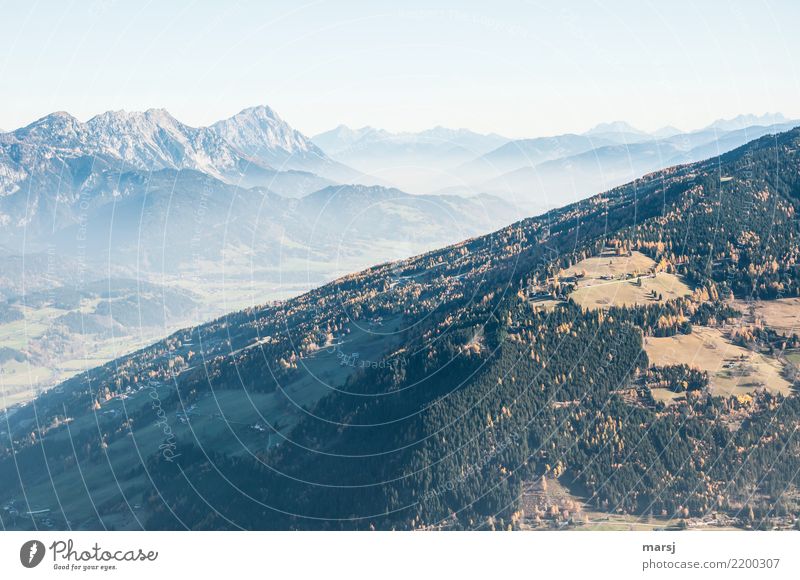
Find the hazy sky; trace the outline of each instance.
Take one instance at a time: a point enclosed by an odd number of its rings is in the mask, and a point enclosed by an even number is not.
[[[670,124],[686,130],[741,113],[779,112],[800,118],[800,34],[800,1],[693,2],[603,1],[577,3],[500,1],[462,2],[273,2],[255,1],[133,2],[118,0],[0,2],[0,129],[13,129],[54,110],[66,110],[82,119],[107,109],[164,107],[189,125],[206,124],[255,104],[269,104],[294,126],[311,135],[342,123],[353,126],[371,125],[394,130],[418,130],[437,125],[464,127],[516,137],[582,131],[599,122],[623,119],[647,130]]]

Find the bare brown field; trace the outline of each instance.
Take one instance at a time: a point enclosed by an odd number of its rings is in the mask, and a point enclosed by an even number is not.
[[[734,344],[725,337],[720,329],[703,327],[694,327],[692,334],[661,338],[649,337],[645,339],[645,348],[651,363],[662,366],[666,365],[683,364],[708,372],[709,376],[709,386],[712,394],[725,396],[747,394],[762,386],[772,392],[787,395],[791,392],[791,385],[783,376],[783,365],[777,359],[760,354]]]
[[[685,393],[677,393],[665,388],[656,388],[651,391],[655,401],[663,402],[666,405],[671,405],[681,400],[685,400]]]
[[[732,303],[737,309],[746,314],[752,310],[757,320],[762,320],[765,325],[784,335],[789,336],[795,333],[800,334],[800,297],[771,300],[758,300],[752,301],[736,300]]]
[[[678,276],[666,272],[652,273],[656,263],[650,258],[639,252],[632,252],[630,256],[605,255],[588,258],[561,272],[560,277],[576,282],[577,288],[570,295],[575,302],[585,308],[596,309],[614,306],[629,306],[660,302],[684,296],[690,295],[692,291]]]
[[[531,300],[531,304],[535,306],[536,308],[546,312],[552,312],[558,304],[563,304],[562,300],[558,300],[547,298],[541,298],[537,299]]]
[[[565,277],[575,276],[585,270],[585,279],[599,279],[604,276],[619,277],[628,274],[640,273],[644,274],[652,270],[656,264],[652,259],[640,252],[635,251],[629,256],[603,255],[591,257],[583,260],[568,268],[561,271],[560,276]]]

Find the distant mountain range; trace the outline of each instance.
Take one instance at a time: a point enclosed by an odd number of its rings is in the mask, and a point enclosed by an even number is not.
[[[524,155],[533,163],[500,174],[479,184],[473,189],[490,192],[509,200],[536,213],[585,198],[594,193],[615,187],[633,180],[642,175],[670,166],[698,161],[730,151],[756,138],[789,130],[799,123],[788,122],[780,125],[752,126],[742,129],[726,131],[711,129],[659,139],[651,138],[635,142],[613,144],[604,137],[601,144],[595,140],[591,148],[582,147],[581,136],[565,136],[557,138],[562,145],[561,152],[570,152],[562,157],[548,158],[546,147],[536,150],[531,142],[511,142],[464,169],[478,172],[476,165],[492,164],[496,167],[506,167],[520,162]],[[470,189],[459,188],[446,190],[452,193],[466,193]]]
[[[142,112],[108,111],[83,122],[64,112],[56,112],[14,131],[0,134],[0,240],[14,255],[43,251],[49,244],[71,253],[88,239],[87,258],[148,271],[185,267],[201,258],[218,265],[239,263],[246,268],[286,266],[286,258],[308,253],[321,261],[332,260],[334,248],[351,257],[362,251],[365,259],[348,262],[349,268],[398,257],[485,232],[500,225],[618,185],[667,166],[702,159],[728,151],[752,139],[792,127],[794,123],[777,114],[721,120],[702,130],[686,133],[667,127],[651,135],[621,121],[601,124],[584,133],[514,140],[499,135],[439,127],[417,133],[393,133],[369,127],[354,130],[343,126],[308,139],[266,106],[257,106],[206,127],[190,127],[160,108]],[[394,183],[404,184],[399,188],[377,186]]]
[[[110,111],[96,116],[84,123],[64,112],[53,113],[25,127],[0,136],[0,237],[19,234],[19,229],[59,229],[59,215],[70,212],[77,203],[83,207],[96,205],[99,200],[86,194],[91,191],[105,199],[112,199],[119,194],[112,185],[114,176],[136,171],[183,170],[200,171],[221,181],[246,187],[262,186],[287,196],[302,195],[331,184],[331,178],[357,178],[357,173],[330,159],[301,134],[293,129],[267,107],[254,107],[209,127],[194,128],[182,123],[162,109],[151,109],[144,112]],[[111,187],[98,192],[98,185],[103,183]]]
[[[417,133],[409,132],[394,133],[370,127],[354,129],[341,125],[335,129],[315,136],[311,140],[330,156],[376,178],[395,184],[406,190],[416,193],[432,192],[442,184],[458,183],[458,176],[449,174],[449,169],[471,160],[508,142],[508,138],[495,134],[481,134],[465,129],[451,129],[439,127]]]
[[[393,133],[367,126],[360,129],[352,129],[340,124],[336,129],[315,136],[311,139],[323,150],[334,156],[368,160],[371,154],[377,156],[382,153],[393,152],[400,155],[404,150],[410,152],[416,148],[435,152],[440,155],[457,157],[461,155],[472,156],[481,154],[508,142],[508,138],[495,134],[481,134],[465,129],[451,129],[440,126],[417,133],[409,132]]]
[[[725,131],[733,131],[755,126],[765,126],[778,125],[790,122],[782,113],[766,113],[762,115],[745,114],[729,119],[718,119],[707,128]]]
[[[147,173],[163,171],[195,171],[211,177],[216,188],[225,184],[243,189],[256,187],[282,198],[297,198],[339,183],[396,186],[407,192],[464,195],[482,193],[498,196],[527,213],[536,213],[620,184],[651,171],[720,154],[759,136],[789,129],[796,124],[779,114],[747,115],[716,121],[705,129],[686,133],[669,126],[650,134],[621,121],[600,124],[585,133],[512,140],[500,135],[439,127],[417,133],[394,133],[370,127],[353,130],[343,125],[310,139],[289,125],[267,106],[256,106],[206,127],[190,127],[160,108],[142,112],[108,111],[83,122],[64,112],[55,112],[19,129],[0,135],[0,242],[13,247],[23,238],[28,245],[72,226],[106,204],[119,202],[140,184],[153,184]]]
[[[522,212],[511,203],[486,196],[417,196],[375,184],[382,183],[335,160],[266,106],[257,106],[206,127],[187,126],[161,108],[142,112],[108,111],[83,122],[65,112],[55,112],[17,130],[0,134],[0,239],[10,264],[26,263],[26,256],[46,256],[55,250],[59,264],[64,256],[82,256],[91,272],[113,270],[114,276],[185,275],[187,268],[212,280],[217,274],[263,276],[295,281],[303,277],[314,284],[370,263],[401,258],[466,237],[482,234],[520,217]],[[437,129],[427,133],[430,142],[450,138],[469,148],[474,134]],[[0,295],[19,291],[19,283],[0,276]],[[52,285],[73,281],[68,271],[48,281]],[[40,271],[27,273],[37,287],[45,278]],[[485,151],[499,139],[488,137]]]
[[[163,109],[151,109],[144,112],[109,111],[96,116],[83,123],[65,112],[56,112],[2,137],[4,170],[9,166],[25,170],[23,161],[30,158],[21,155],[56,153],[65,158],[89,155],[137,169],[197,169],[221,178],[236,178],[246,171],[246,163],[258,163],[262,169],[285,170],[317,170],[336,165],[300,133],[292,128],[267,106],[246,109],[231,118],[220,121],[209,127],[194,128],[180,122]],[[4,171],[4,192],[8,193],[8,174]]]
[[[330,156],[363,172],[384,179],[410,191],[436,193],[487,193],[508,199],[533,214],[576,200],[632,180],[642,174],[677,164],[695,161],[723,153],[766,134],[782,132],[800,124],[776,113],[761,115],[741,115],[732,119],[720,119],[703,129],[687,132],[668,126],[650,133],[638,129],[623,121],[602,123],[584,133],[511,140],[498,135],[482,135],[468,131],[439,128],[419,133],[393,133],[369,127],[355,130],[342,126],[311,139]]]

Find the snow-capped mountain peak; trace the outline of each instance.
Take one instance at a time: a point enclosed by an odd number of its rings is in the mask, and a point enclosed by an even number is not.
[[[19,140],[27,140],[31,142],[47,142],[59,147],[68,146],[81,137],[82,125],[79,120],[63,110],[46,115],[32,123],[13,132],[14,137]]]
[[[323,158],[325,154],[301,133],[293,128],[281,118],[269,107],[262,105],[245,109],[233,116],[213,124],[209,129],[216,133],[244,155],[274,166],[282,166],[291,160],[300,161],[310,158]]]
[[[218,177],[223,176],[235,166],[238,160],[236,154],[230,146],[208,129],[190,127],[180,122],[164,109],[149,109],[143,112],[111,111],[95,116],[86,123],[90,145],[94,147],[98,153],[118,158],[135,167],[144,169],[177,168],[197,169]]]
[[[53,216],[43,217],[43,212],[56,211],[68,215],[84,191],[97,198],[97,183],[112,183],[124,173],[169,170],[194,170],[222,181],[246,187],[264,186],[290,192],[305,191],[330,185],[331,181],[351,181],[359,175],[355,171],[328,158],[323,152],[266,106],[250,107],[211,127],[192,127],[181,122],[164,109],[154,108],[143,111],[109,110],[82,122],[66,112],[55,112],[13,132],[0,134],[0,235],[4,226],[27,227],[38,219],[42,225],[54,220]]]

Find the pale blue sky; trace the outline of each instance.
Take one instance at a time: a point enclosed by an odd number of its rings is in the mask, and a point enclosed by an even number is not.
[[[54,110],[66,110],[83,119],[106,109],[164,107],[189,124],[206,124],[254,104],[269,104],[298,129],[310,135],[343,123],[353,126],[371,125],[394,130],[418,130],[438,125],[493,131],[515,137],[582,131],[599,122],[623,119],[649,130],[670,123],[686,130],[741,113],[780,112],[800,118],[800,34],[800,3],[791,1],[705,2],[600,1],[579,3],[502,1],[486,2],[262,2],[255,1],[133,2],[118,0],[0,2],[0,127],[8,131]]]

